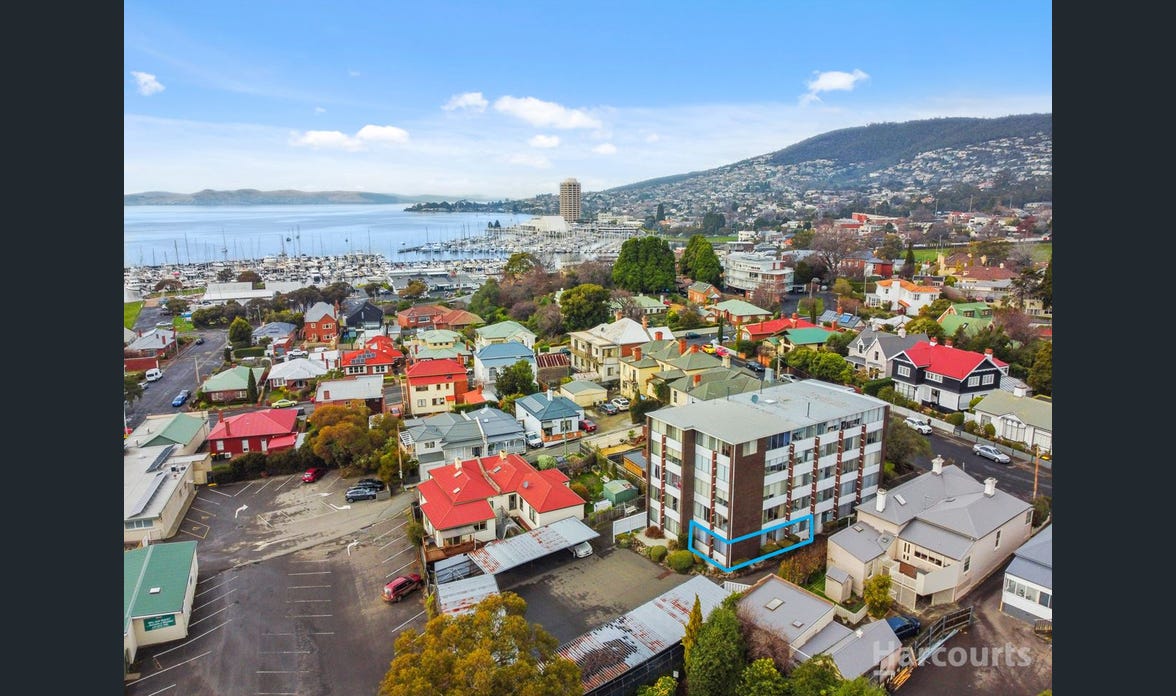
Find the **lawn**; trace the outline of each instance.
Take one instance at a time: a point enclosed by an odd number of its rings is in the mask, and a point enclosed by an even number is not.
[[[582,483],[590,493],[590,500],[597,500],[601,498],[603,493],[603,484],[598,474],[586,471],[578,475],[572,479],[571,483]]]
[[[124,327],[128,329],[133,329],[138,316],[141,310],[144,305],[144,301],[135,301],[137,302],[124,303]]]

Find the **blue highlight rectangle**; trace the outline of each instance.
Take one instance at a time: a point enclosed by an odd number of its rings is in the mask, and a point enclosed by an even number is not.
[[[688,549],[694,554],[724,572],[728,573],[763,560],[777,556],[800,547],[813,543],[815,539],[813,528],[814,515],[810,513],[796,519],[756,531],[730,540],[700,524],[697,520],[691,519],[688,531]],[[724,566],[697,551],[693,546],[693,538],[695,526],[726,544],[731,544],[768,533],[781,528],[797,525],[807,520],[809,524],[809,537],[789,546],[738,564],[730,567]]]

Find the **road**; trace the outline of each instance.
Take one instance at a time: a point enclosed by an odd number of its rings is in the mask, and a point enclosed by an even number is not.
[[[1026,501],[1032,500],[1034,485],[1034,467],[1032,458],[1019,452],[1011,466],[1001,465],[972,453],[973,442],[935,431],[928,437],[932,446],[932,456],[919,456],[912,463],[919,471],[931,471],[931,458],[942,455],[945,464],[956,464],[973,477],[981,481],[991,476],[997,479],[997,488]],[[1047,462],[1039,462],[1037,487],[1038,495],[1052,496],[1052,470]]]

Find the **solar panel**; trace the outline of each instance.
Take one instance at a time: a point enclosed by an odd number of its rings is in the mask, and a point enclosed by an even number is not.
[[[148,472],[158,471],[161,467],[171,455],[172,451],[175,449],[176,445],[172,444],[165,447],[157,456],[151,465],[145,470]]]

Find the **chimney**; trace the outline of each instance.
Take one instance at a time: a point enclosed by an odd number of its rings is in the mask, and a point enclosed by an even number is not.
[[[1025,387],[1021,385],[1016,385],[1013,390],[1013,394],[1017,397],[1024,397],[1027,395],[1027,391]]]
[[[875,501],[875,510],[882,513],[885,509],[887,495],[887,491],[882,489],[878,489]]]
[[[161,343],[162,344],[166,344],[166,340],[165,336],[161,333],[159,335]]]
[[[454,465],[457,473],[462,471],[462,462],[460,457],[455,457]]]
[[[501,449],[499,453],[499,457],[501,461],[505,461],[507,458],[507,452],[505,449]]]
[[[984,352],[985,356],[990,359],[994,359],[994,353],[992,348],[986,348]]]
[[[934,336],[930,336],[929,339],[929,345],[933,347],[937,345],[937,338]]]
[[[615,320],[619,321],[622,317],[623,315],[622,311],[618,309],[618,310],[615,311],[614,316]]]
[[[697,373],[692,376],[693,378],[693,386],[698,386],[701,382],[701,377],[702,377],[701,373]]]
[[[946,338],[944,343],[945,347],[950,348],[954,347],[953,346],[953,342],[951,338]]]
[[[648,328],[648,317],[647,315],[643,315],[641,321],[642,327],[646,329]]]
[[[794,311],[791,318],[794,326],[799,319],[799,313]]]
[[[690,352],[693,353],[697,353],[700,347],[696,344],[692,344],[690,347]]]
[[[932,459],[932,473],[936,475],[941,475],[944,459],[938,455]]]
[[[897,335],[901,338],[903,338],[906,336],[906,332],[905,327],[900,326],[897,331]]]
[[[330,396],[329,388],[323,391],[323,397],[324,401],[329,401],[331,397]]]
[[[985,485],[984,492],[985,496],[990,497],[994,496],[995,492],[996,483],[996,479],[993,477],[986,478],[984,483]]]
[[[549,401],[553,401],[554,399],[554,393],[553,389],[549,387],[547,391],[547,396]]]
[[[679,354],[681,355],[685,353],[686,349],[687,342],[685,338],[679,338],[678,340]]]
[[[658,340],[662,340],[663,338],[663,332],[659,330],[655,332],[655,339]]]
[[[640,361],[642,358],[642,349],[639,345],[633,349],[633,356],[635,361]]]
[[[730,352],[725,352],[722,358],[722,366],[726,368],[730,368],[731,362]]]

